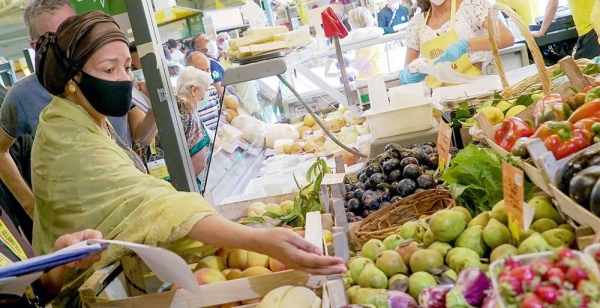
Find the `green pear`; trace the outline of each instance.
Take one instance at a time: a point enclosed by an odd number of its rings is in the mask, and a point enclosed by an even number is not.
[[[558,229],[549,230],[542,233],[542,236],[546,241],[549,245],[555,248],[564,247],[570,247],[575,240],[575,234],[568,230],[557,228]]]
[[[386,249],[389,250],[395,250],[399,245],[399,244],[403,242],[404,240],[401,236],[397,234],[394,234],[387,237],[383,240],[383,243]]]
[[[430,229],[433,233],[435,237],[438,241],[446,242],[450,242],[457,238],[466,227],[466,222],[465,215],[460,212],[456,211],[446,210],[441,210],[434,213],[430,218],[429,223]]]
[[[383,289],[387,288],[388,282],[388,277],[380,270],[374,265],[369,263],[365,265],[365,266],[361,272],[358,281],[359,285],[363,288],[368,288]]]
[[[552,248],[546,241],[539,233],[533,233],[533,234],[523,241],[522,241],[517,250],[518,255],[524,254],[542,252],[552,250]]]
[[[354,283],[352,279],[350,278],[343,278],[344,286],[347,289],[353,286]]]
[[[517,255],[517,248],[512,245],[508,244],[504,244],[495,248],[490,255],[490,263],[492,263],[497,260],[506,258]]]
[[[492,249],[493,249],[503,244],[509,243],[511,239],[511,233],[509,229],[505,225],[501,223],[496,219],[492,218],[489,222],[485,228],[483,232],[483,238],[485,243]]]
[[[564,223],[566,224],[562,224],[557,227],[563,229],[568,230],[574,233],[575,232],[575,228],[572,225],[568,224]]]
[[[396,274],[396,275],[391,276],[388,282],[388,290],[392,285],[393,283],[399,280],[408,280],[409,278],[410,277],[404,274]]]
[[[520,228],[519,231],[519,238],[518,245],[519,245],[528,238],[535,233],[537,232],[529,228],[527,231],[526,231]]]
[[[497,203],[496,203],[492,209],[490,217],[495,219],[502,223],[502,224],[507,225],[508,223],[508,218],[505,212],[505,204],[504,200],[502,200]]]
[[[479,225],[483,227],[484,228],[486,227],[490,219],[490,211],[486,211],[481,213],[471,220],[468,225],[467,228],[470,227],[477,225]]]
[[[363,245],[363,246],[361,251],[362,257],[368,258],[374,261],[376,260],[378,256],[381,252],[386,250],[386,248],[382,241],[376,239],[372,239]]]
[[[483,236],[484,228],[478,225],[466,229],[459,235],[455,242],[455,247],[463,247],[468,248],[478,253],[479,257],[483,257],[486,252],[488,247],[484,241]]]
[[[359,276],[361,272],[367,264],[374,264],[374,262],[370,259],[362,257],[359,257],[352,261],[349,265],[349,269],[350,275],[353,281],[356,283],[358,282]]]
[[[454,268],[455,271],[459,273],[466,269],[471,268],[477,268],[484,269],[484,266],[480,260],[481,259],[477,259],[467,258],[462,260],[461,260],[456,264],[456,268]]]
[[[461,206],[457,206],[452,208],[449,210],[456,211],[463,213],[465,216],[466,223],[469,224],[472,219],[472,216],[470,212],[467,208]]]
[[[430,249],[424,249],[417,251],[411,256],[410,261],[410,267],[412,272],[415,273],[421,271],[426,271],[430,269],[439,267],[444,265],[444,259],[442,255],[438,251]]]
[[[430,274],[426,272],[418,272],[411,275],[409,279],[409,286],[408,290],[410,295],[416,300],[418,300],[418,297],[421,291],[429,287],[437,285],[435,278]]]
[[[383,289],[361,288],[354,291],[351,301],[352,304],[367,305],[372,305],[375,307],[388,307],[386,294],[387,290]]]
[[[422,242],[423,237],[426,231],[424,227],[418,222],[416,221],[410,221],[403,224],[399,231],[399,235],[404,239],[413,239],[417,241]]]
[[[455,281],[457,280],[458,276],[457,272],[451,269],[449,269],[445,271],[441,274],[448,277]]]
[[[450,250],[446,255],[445,261],[448,266],[452,269],[456,270],[458,263],[464,263],[466,259],[479,260],[480,258],[478,253],[468,248],[460,247],[455,247]]]
[[[350,302],[353,302],[353,297],[355,296],[356,292],[356,291],[360,289],[360,286],[358,285],[354,285],[346,290],[347,295]]]
[[[452,246],[448,243],[436,241],[437,242],[432,243],[428,248],[429,249],[435,250],[443,256],[441,257],[445,257],[449,250],[452,249]]]
[[[537,220],[531,224],[530,229],[536,231],[534,232],[542,233],[549,230],[558,228],[558,224],[553,220],[548,218],[542,218]]]
[[[551,197],[546,195],[537,195],[530,199],[527,203],[535,208],[535,211],[533,220],[535,221],[542,218],[548,218],[554,220],[558,224],[563,224],[564,220],[558,210],[553,206]]]
[[[436,241],[435,235],[434,235],[432,230],[430,229],[428,229],[425,234],[423,238],[423,243],[424,247],[428,247],[429,246],[434,242]]]
[[[376,262],[376,267],[382,271],[387,277],[392,277],[393,275],[401,273],[408,274],[408,268],[404,263],[402,258],[396,251],[392,250],[387,250],[382,252],[381,252]]]

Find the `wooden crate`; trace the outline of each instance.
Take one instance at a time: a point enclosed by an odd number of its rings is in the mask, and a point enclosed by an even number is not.
[[[262,202],[266,204],[273,203],[280,204],[284,201],[289,200],[294,200],[294,194],[284,194],[280,195],[268,197],[258,198],[247,200],[224,204],[216,206],[218,212],[224,217],[229,220],[236,221],[241,218],[246,217],[248,207],[256,202]]]
[[[95,272],[79,289],[83,307],[90,308],[110,307],[145,308],[149,307],[158,308],[168,307],[173,308],[183,307],[187,308],[198,307],[206,307],[246,300],[250,300],[263,297],[270,291],[278,287],[287,285],[302,286],[321,292],[322,300],[322,308],[336,308],[347,304],[347,298],[341,276],[330,277],[320,276],[313,276],[299,271],[291,270],[275,273],[268,275],[239,279],[218,283],[199,286],[204,297],[200,297],[183,290],[171,291],[137,296],[120,299],[109,299],[101,297],[101,293],[109,283],[108,279],[115,279],[116,272],[121,267],[115,267],[112,272]],[[239,307],[249,308],[258,306],[256,304],[250,304]]]

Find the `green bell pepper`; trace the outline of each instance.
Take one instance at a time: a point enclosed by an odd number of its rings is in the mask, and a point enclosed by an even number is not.
[[[600,87],[595,87],[588,91],[587,93],[585,101],[586,102],[590,101],[597,98],[600,98]]]

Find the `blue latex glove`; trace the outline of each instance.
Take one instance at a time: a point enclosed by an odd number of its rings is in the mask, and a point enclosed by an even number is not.
[[[594,58],[591,60],[597,64],[600,64],[600,56],[598,56]]]
[[[454,62],[458,60],[461,56],[467,53],[468,49],[468,43],[467,39],[462,39],[457,42],[447,47],[440,57],[436,61],[436,63],[443,62]]]
[[[411,73],[409,67],[407,66],[399,73],[398,77],[400,81],[402,84],[406,84],[417,83],[423,81],[427,75],[423,73]]]

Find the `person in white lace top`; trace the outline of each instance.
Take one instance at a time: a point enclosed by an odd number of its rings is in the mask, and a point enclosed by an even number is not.
[[[425,79],[429,87],[436,87],[444,85],[433,78],[420,73],[412,73],[407,66],[414,60],[421,57],[431,60],[452,62],[456,71],[469,75],[476,75],[481,74],[482,64],[492,61],[491,46],[488,37],[488,16],[492,4],[486,0],[431,0],[422,2],[429,2],[430,9],[413,17],[409,22],[406,37],[406,44],[408,48],[405,61],[406,67],[399,75],[400,81],[405,84],[419,82]],[[499,21],[499,33],[498,48],[508,47],[514,44],[514,37],[508,28],[503,22]]]

